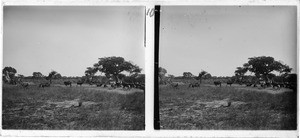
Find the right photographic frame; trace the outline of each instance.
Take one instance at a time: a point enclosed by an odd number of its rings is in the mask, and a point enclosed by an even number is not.
[[[178,6],[171,6],[156,6],[155,34],[156,61],[155,105],[155,129],[168,130],[297,130],[297,78],[298,74],[297,47],[297,6],[273,6],[269,5],[263,6],[192,6],[188,5]]]

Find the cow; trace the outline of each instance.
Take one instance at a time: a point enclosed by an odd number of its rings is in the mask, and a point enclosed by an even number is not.
[[[253,87],[257,87],[257,83],[255,83],[254,82]]]
[[[66,81],[65,80],[64,85],[72,87],[70,86],[72,86],[72,82],[70,81]]]
[[[130,89],[130,84],[128,83],[122,82],[122,84],[123,88],[127,88]]]
[[[219,85],[221,88],[221,81],[214,81],[214,85],[217,86]]]
[[[280,89],[280,84],[276,82],[272,81],[271,84],[274,89],[277,88],[275,89]]]
[[[196,83],[191,83],[190,82],[189,87],[195,88],[193,87],[200,87],[200,85],[197,81]]]
[[[97,83],[96,86],[98,87],[100,87],[104,84],[100,83]]]
[[[264,81],[264,82],[261,83],[261,87],[265,88],[268,87],[272,86],[272,83]]]
[[[116,87],[121,87],[123,85],[121,83],[117,82],[116,85]]]
[[[145,93],[145,85],[143,84],[136,84],[136,88],[143,90]]]
[[[135,88],[135,84],[133,83],[129,83],[130,88]]]
[[[248,82],[250,83],[246,83],[246,87],[248,87],[252,86],[252,83]]]
[[[226,86],[230,85],[230,86],[234,83],[231,81],[227,81],[227,85]]]
[[[78,85],[82,86],[83,82],[84,81],[78,81],[77,83],[77,87]]]
[[[177,83],[170,83],[170,85],[174,88],[178,89],[179,84]]]
[[[22,82],[20,83],[23,88],[28,88],[29,87],[29,83],[24,83]]]
[[[115,89],[116,88],[116,84],[111,84],[111,87]]]
[[[40,82],[39,87],[45,88],[43,87],[50,87],[50,83],[46,82],[48,83],[41,83]]]

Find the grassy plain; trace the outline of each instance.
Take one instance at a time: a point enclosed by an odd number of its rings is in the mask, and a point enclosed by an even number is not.
[[[110,91],[109,88],[98,88],[95,86],[78,86],[68,87],[61,85],[55,85],[50,87],[42,88],[35,86],[31,86],[27,89],[17,86],[8,85],[4,84],[3,87],[2,114],[2,129],[9,129],[52,130],[144,130],[145,121],[145,97],[144,93],[136,89],[128,90],[124,90],[124,93]]]
[[[283,90],[266,90],[255,88],[245,88],[245,86],[226,86],[218,87],[211,85],[201,84],[200,88],[188,88],[187,84],[181,84],[178,89],[172,87],[168,85],[162,85],[159,87],[160,121],[161,129],[195,130],[297,130],[297,93],[292,91],[286,92],[276,92]],[[199,103],[210,102],[217,100],[222,100],[225,99],[230,99],[231,102],[243,102],[244,104],[237,106],[232,105],[227,107],[211,108]],[[274,93],[269,92],[274,91]]]

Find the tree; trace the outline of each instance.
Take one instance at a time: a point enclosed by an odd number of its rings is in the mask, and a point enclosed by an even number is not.
[[[87,70],[85,71],[85,75],[87,78],[87,82],[90,82],[91,81],[93,77],[97,72],[98,71],[96,67],[87,67]]]
[[[237,67],[237,69],[235,71],[235,75],[239,81],[240,82],[244,79],[245,73],[249,70],[247,68],[241,67]]]
[[[14,83],[15,82],[14,79],[15,75],[17,72],[18,71],[14,68],[12,67],[5,67],[2,72],[3,74],[3,81],[9,83]]]
[[[124,74],[120,73],[117,77],[121,80],[122,80],[127,76]]]
[[[87,76],[94,76],[97,72],[98,71],[97,68],[91,67],[87,67],[87,71],[86,69],[85,74]]]
[[[145,74],[132,74],[134,75],[126,76],[125,77],[124,76],[123,81],[131,83],[145,83]]]
[[[255,57],[249,58],[249,61],[243,65],[245,69],[246,68],[251,72],[255,73],[256,78],[257,77],[261,77],[266,80],[269,81],[271,77],[273,77],[272,73],[270,73],[274,71],[281,72],[290,72],[291,70],[291,68],[289,66],[285,65],[278,61],[274,60],[274,58],[272,57],[261,56],[259,57]]]
[[[47,77],[45,78],[50,81],[50,85],[52,83],[52,79],[56,79],[58,75],[59,76],[61,77],[61,76],[58,72],[54,71],[51,71]]]
[[[174,75],[168,74],[168,78],[173,79],[176,77]]]
[[[54,79],[61,79],[62,77],[63,76],[59,73],[58,73],[54,75],[53,78]]]
[[[165,75],[167,72],[167,70],[162,67],[159,67],[158,77],[159,77],[160,82],[165,82],[163,81],[165,77]]]
[[[96,72],[99,71],[105,73],[105,75],[108,79],[109,78],[113,77],[116,81],[117,83],[119,80],[118,75],[124,71],[130,73],[131,75],[134,73],[140,73],[142,69],[130,62],[125,60],[123,57],[119,57],[111,56],[113,57],[109,57],[99,58],[99,59],[98,63],[94,64],[94,69],[95,67]]]
[[[208,73],[204,75],[203,78],[204,79],[210,79],[212,77],[210,73]]]
[[[33,76],[31,77],[36,78],[42,78],[43,76],[41,72],[33,72]]]
[[[17,77],[20,78],[24,78],[25,76],[21,74],[18,74]]]
[[[199,81],[200,79],[200,83],[202,83],[202,79],[203,77],[204,76],[209,73],[203,70],[199,73],[199,74],[197,78]]]
[[[194,76],[191,72],[183,72],[183,77],[186,78],[190,78]]]
[[[145,74],[140,74],[136,77],[136,81],[140,83],[145,83]]]

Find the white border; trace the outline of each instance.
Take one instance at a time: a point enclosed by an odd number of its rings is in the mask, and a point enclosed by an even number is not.
[[[145,16],[147,24],[146,29],[146,46],[145,61],[146,67],[145,71],[146,77],[146,92],[145,99],[146,112],[145,119],[146,126],[144,131],[101,131],[103,130],[95,131],[83,131],[71,130],[67,131],[61,130],[2,130],[1,126],[0,135],[3,137],[34,137],[62,137],[66,136],[71,137],[127,137],[131,136],[140,137],[209,137],[286,137],[294,137],[299,136],[298,131],[277,131],[253,131],[237,130],[233,131],[217,130],[153,130],[154,104],[154,93],[153,95],[154,87],[154,17]],[[269,5],[282,6],[297,6],[297,22],[299,23],[299,0],[184,0],[186,1],[178,0],[76,0],[5,0],[1,1],[0,13],[2,21],[3,21],[3,6],[13,5],[26,6],[32,5],[41,6],[144,6],[148,9],[154,8],[154,5],[160,5],[164,6],[169,5],[188,5],[211,6],[218,6],[216,5],[225,6],[237,5],[250,6],[265,6]],[[3,22],[2,22],[1,29],[1,57],[3,57]],[[297,40],[297,59],[299,59],[298,51],[299,49],[299,43]],[[297,39],[299,40],[299,25],[297,27]],[[1,104],[1,119],[0,121],[2,125],[2,101]],[[297,60],[298,68],[299,69],[299,60]],[[0,62],[3,66],[3,59]],[[2,88],[0,96],[2,98]],[[299,101],[298,102],[298,110],[299,108]],[[299,99],[299,93],[297,98]],[[297,112],[299,116],[299,110]],[[299,123],[299,117],[298,119],[298,125]],[[299,76],[299,70],[298,71],[297,70]],[[2,82],[1,78],[0,82]],[[298,85],[299,87],[299,80]]]

